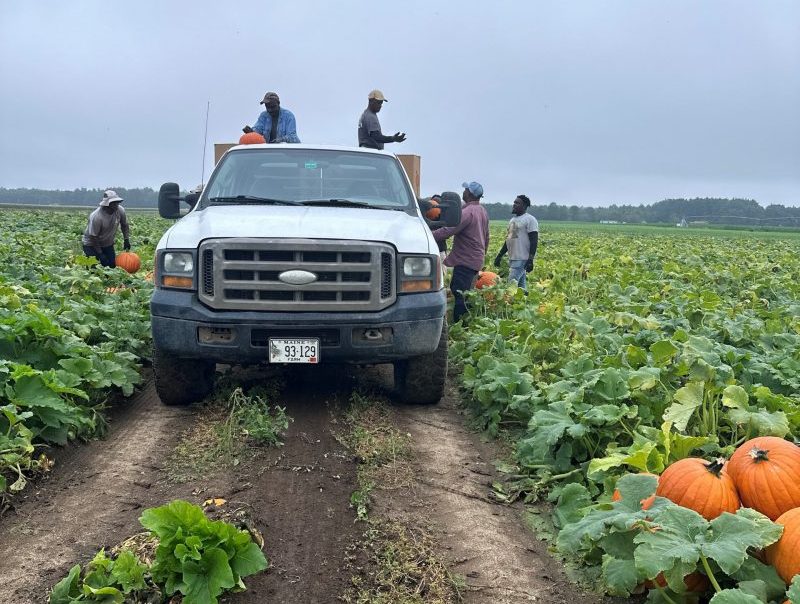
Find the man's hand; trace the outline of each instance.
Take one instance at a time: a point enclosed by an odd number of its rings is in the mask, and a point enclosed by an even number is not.
[[[406,134],[402,132],[398,132],[393,135],[394,142],[404,142],[406,139]]]
[[[526,273],[532,272],[533,268],[533,259],[529,258],[526,263],[525,265],[525,269]]]
[[[246,125],[246,126],[242,128],[242,130],[244,133],[248,133],[253,132],[253,129],[248,125]]]
[[[123,244],[123,248],[125,251],[129,251],[131,248],[130,240],[127,238],[125,238]]]
[[[501,255],[497,255],[494,261],[494,266],[496,267],[500,267],[501,265],[502,257]]]

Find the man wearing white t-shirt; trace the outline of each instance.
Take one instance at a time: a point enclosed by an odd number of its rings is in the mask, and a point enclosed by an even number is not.
[[[538,222],[535,217],[527,213],[531,200],[525,195],[518,195],[514,201],[512,208],[512,217],[508,226],[507,237],[494,262],[494,266],[499,266],[504,255],[508,252],[509,260],[509,279],[517,282],[518,286],[527,291],[527,273],[532,271],[538,244]]]

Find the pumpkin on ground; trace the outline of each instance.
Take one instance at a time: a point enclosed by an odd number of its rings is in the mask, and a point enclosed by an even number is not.
[[[777,542],[767,547],[766,552],[766,558],[768,563],[775,567],[778,574],[787,584],[791,583],[794,576],[800,574],[800,508],[796,508],[786,512],[776,519],[776,523],[782,525],[784,529],[782,536]]]
[[[239,140],[239,144],[261,144],[266,142],[263,135],[256,132],[250,132],[242,135]]]
[[[480,289],[491,286],[496,285],[499,281],[499,274],[489,271],[482,271],[478,273],[478,278],[475,285],[476,289]]]
[[[800,447],[781,438],[767,436],[754,438],[747,441],[737,448],[727,465],[727,471],[734,481],[743,504],[756,510],[769,517],[773,521],[786,512],[794,508],[800,507]]]
[[[700,458],[686,458],[674,462],[661,474],[656,492],[658,496],[664,497],[679,505],[696,511],[707,520],[711,520],[726,512],[735,513],[740,506],[740,501],[735,484],[725,469],[725,461],[720,458],[710,462]]]
[[[139,270],[141,263],[139,256],[132,252],[123,252],[116,256],[115,265],[120,268],[131,274],[135,273]]]
[[[643,510],[648,510],[653,504],[655,500],[656,494],[652,494],[654,495],[640,501]],[[615,489],[612,495],[612,501],[621,501],[621,495],[618,489]],[[638,475],[651,476],[658,476],[651,473],[646,472],[642,472]]]

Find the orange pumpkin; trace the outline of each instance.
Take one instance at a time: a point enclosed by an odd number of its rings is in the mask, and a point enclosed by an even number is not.
[[[664,497],[679,505],[696,511],[710,521],[725,512],[735,513],[741,505],[735,484],[724,468],[725,462],[720,458],[710,462],[700,458],[686,458],[674,462],[661,474],[656,492],[658,496]]]
[[[258,144],[266,142],[263,135],[256,132],[250,132],[242,135],[239,140],[239,144]]]
[[[493,272],[489,271],[483,271],[478,273],[478,278],[475,286],[477,290],[494,285],[496,285],[499,281],[499,275]]]
[[[139,270],[141,263],[139,256],[132,252],[123,252],[116,256],[116,266],[126,271],[131,274],[135,273]]]
[[[684,576],[684,583],[688,592],[695,593],[702,593],[708,590],[710,586],[710,582],[707,576],[699,572],[694,572]],[[657,587],[664,588],[668,585],[663,573],[659,573],[655,579],[645,581],[644,586],[650,590]]]
[[[783,526],[784,530],[780,540],[766,548],[766,558],[768,563],[774,566],[780,576],[788,585],[796,575],[800,574],[800,508],[796,508],[786,512],[774,521]]]
[[[727,470],[735,483],[743,504],[756,510],[775,520],[787,511],[800,506],[800,447],[781,438],[767,436],[754,438],[747,441],[737,448],[728,463]]]
[[[425,216],[430,220],[438,220],[441,214],[441,209],[438,202],[434,199],[430,199],[429,201],[432,207],[425,212]]]
[[[655,500],[656,495],[655,494],[643,500],[640,502],[643,510],[648,510],[653,504]],[[612,495],[612,501],[621,501],[621,495],[618,489],[615,489]],[[638,475],[651,476],[658,476],[647,472],[643,472]]]

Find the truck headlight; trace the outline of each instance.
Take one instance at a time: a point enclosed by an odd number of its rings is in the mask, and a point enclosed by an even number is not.
[[[166,287],[180,289],[194,289],[194,277],[195,263],[194,254],[189,251],[174,251],[163,253],[159,267],[160,269],[158,282],[162,287]]]
[[[400,293],[411,293],[437,291],[441,286],[439,265],[440,259],[438,255],[435,256],[400,256]]]

